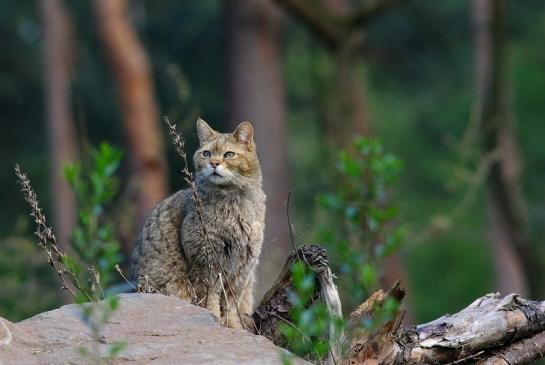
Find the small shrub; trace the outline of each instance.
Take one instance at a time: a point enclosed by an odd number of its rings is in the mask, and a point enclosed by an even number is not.
[[[75,194],[78,204],[77,225],[71,237],[71,243],[79,258],[84,266],[94,268],[99,278],[100,285],[107,286],[113,283],[115,276],[115,266],[122,261],[119,244],[115,238],[113,227],[106,216],[106,207],[112,200],[118,192],[118,181],[115,175],[122,157],[122,152],[106,143],[102,143],[97,149],[92,149],[87,163],[70,163],[65,166],[65,176]],[[92,284],[96,280],[86,280]]]
[[[380,275],[378,268],[383,259],[397,250],[404,240],[405,228],[396,224],[398,209],[389,192],[390,187],[394,184],[401,171],[402,165],[401,161],[393,155],[385,152],[380,141],[374,138],[357,138],[354,142],[354,152],[340,151],[336,167],[338,173],[337,186],[333,192],[318,196],[317,201],[327,219],[318,233],[318,239],[328,250],[333,272],[338,273],[338,283],[343,301],[347,308],[351,309],[377,288]]]

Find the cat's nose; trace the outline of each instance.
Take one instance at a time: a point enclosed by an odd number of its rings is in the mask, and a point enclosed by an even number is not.
[[[211,159],[210,164],[213,168],[215,168],[221,164],[221,161],[217,160],[212,160]]]

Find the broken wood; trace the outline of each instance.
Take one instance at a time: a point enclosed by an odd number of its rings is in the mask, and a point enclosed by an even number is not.
[[[405,295],[404,289],[397,283],[387,292],[380,290],[372,295],[346,318],[345,325],[346,335],[330,326],[328,334],[332,350],[326,362],[338,364],[382,364],[386,365],[409,364],[456,364],[467,363],[490,364],[527,364],[545,356],[545,302],[524,299],[514,293],[503,297],[499,293],[486,295],[476,300],[458,313],[443,316],[428,323],[400,328],[403,310],[375,328],[369,329],[363,325],[366,319],[373,319],[390,297],[401,303]],[[293,288],[291,269],[296,262],[303,261],[315,272],[318,284],[314,300],[322,300],[335,315],[342,315],[339,298],[328,263],[326,251],[318,246],[306,246],[291,253],[278,279],[265,296],[253,314],[257,332],[280,346],[287,347],[278,328],[281,322],[293,324],[293,320],[290,316],[292,307],[289,296]]]
[[[293,289],[292,274],[292,269],[296,262],[304,262],[316,275],[318,283],[316,292],[311,301],[320,300],[325,304],[332,315],[342,317],[341,303],[328,262],[326,250],[318,246],[313,245],[302,247],[290,254],[282,270],[273,286],[269,289],[252,315],[255,325],[256,333],[265,336],[279,347],[288,347],[279,329],[281,323],[294,324],[291,316],[292,304],[289,298],[290,293]],[[327,363],[336,363],[336,359],[341,359],[343,342],[343,333],[338,333],[332,322],[328,327],[328,336],[330,340],[330,352]]]

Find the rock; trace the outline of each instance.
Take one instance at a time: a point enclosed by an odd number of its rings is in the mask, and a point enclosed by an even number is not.
[[[119,299],[119,306],[102,330],[100,340],[94,342],[90,330],[82,320],[80,308],[76,305],[67,305],[55,310],[40,314],[15,324],[0,317],[0,365],[31,364],[86,364],[93,363],[93,358],[89,355],[83,355],[80,349],[86,349],[92,353],[106,353],[114,343],[121,341],[126,343],[126,347],[110,363],[115,364],[282,364],[280,354],[282,350],[263,337],[254,335],[244,330],[227,328],[220,326],[215,316],[205,309],[192,305],[177,298],[156,294],[120,294]],[[293,364],[309,364],[297,357]]]

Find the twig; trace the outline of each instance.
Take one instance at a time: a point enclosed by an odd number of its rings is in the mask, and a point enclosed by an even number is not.
[[[466,357],[459,359],[455,361],[451,362],[445,365],[453,365],[462,363],[480,356],[485,353],[483,352],[485,351],[480,351]]]
[[[114,267],[115,269],[119,274],[133,289],[133,290],[138,291],[137,287],[135,287],[133,283],[126,278],[128,277],[126,277],[121,269],[117,263]]]
[[[291,224],[291,219],[290,212],[292,191],[290,190],[288,193],[287,201],[286,206],[286,212],[290,237],[290,240],[292,244],[293,248],[294,251],[298,252],[297,249],[295,240],[294,236],[294,228],[292,222]]]
[[[449,214],[436,214],[436,217],[442,218],[440,224],[435,220],[428,224],[418,232],[412,234],[409,240],[414,243],[423,243],[443,232],[449,230],[452,223],[461,218],[466,211],[475,200],[479,189],[482,185],[488,174],[492,165],[501,159],[500,150],[493,150],[482,157],[463,196],[457,204],[451,209]]]
[[[102,299],[105,299],[106,297],[105,295],[101,284],[100,273],[96,271],[95,267],[94,266],[90,266],[89,269],[90,274],[91,272],[91,277],[93,282],[92,285],[92,287],[97,286],[101,294]]]

